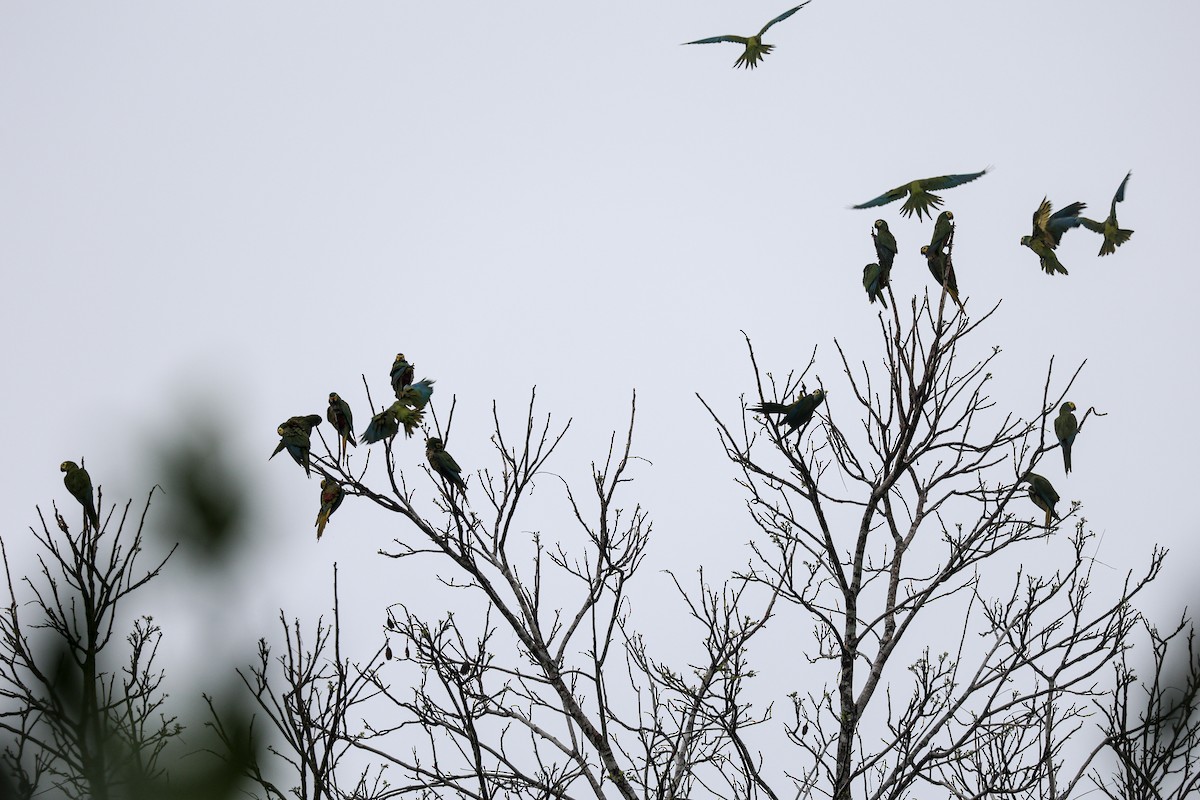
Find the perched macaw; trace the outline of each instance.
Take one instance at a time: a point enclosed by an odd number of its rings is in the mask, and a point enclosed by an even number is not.
[[[335,392],[329,395],[328,401],[329,405],[327,411],[326,417],[339,435],[339,449],[338,453],[339,461],[345,455],[347,442],[352,446],[356,446],[355,437],[353,430],[353,416],[349,405]]]
[[[895,256],[898,252],[897,243],[886,222],[882,219],[876,219],[872,231],[872,237],[879,265],[882,269],[884,277],[883,285],[887,284],[894,261]]]
[[[1131,174],[1131,170],[1122,181],[1112,201],[1108,217],[1102,222],[1080,217],[1081,224],[1090,230],[1103,235],[1103,242],[1098,255],[1103,256],[1114,253],[1116,248],[1128,240],[1132,235],[1134,231],[1129,229],[1121,229],[1118,225],[1116,214],[1116,203],[1123,202],[1126,185]]]
[[[403,387],[411,384],[414,376],[413,366],[405,358],[404,354],[401,353],[396,356],[390,372],[391,383],[395,392],[399,393]]]
[[[1028,492],[1030,498],[1038,507],[1046,512],[1045,526],[1049,527],[1052,520],[1062,518],[1055,512],[1054,507],[1060,498],[1059,494],[1055,490],[1049,480],[1038,474],[1027,471],[1021,480],[1030,483]]]
[[[86,519],[97,532],[100,526],[98,514],[94,504],[92,483],[87,470],[70,461],[63,461],[60,466],[60,471],[65,473],[64,484],[72,496],[80,503],[83,508]]]
[[[947,175],[915,180],[895,188],[869,201],[851,207],[857,209],[861,209],[885,205],[910,195],[899,211],[904,217],[916,213],[920,222],[926,214],[932,218],[934,209],[942,206],[942,199],[932,191],[951,188],[975,180],[989,171],[985,169],[977,173]]]
[[[344,488],[336,481],[326,478],[321,481],[320,507],[316,522],[318,540],[322,537],[325,527],[333,513],[339,508],[345,497]]]
[[[421,410],[427,405],[433,392],[432,384],[436,382],[432,379],[425,378],[420,381],[401,387],[396,393],[397,401],[416,410]]]
[[[954,230],[953,213],[947,210],[940,213],[936,220],[929,248],[933,252],[942,252],[946,247]]]
[[[886,310],[888,306],[881,289],[887,284],[888,278],[880,264],[872,263],[865,266],[863,272],[863,285],[872,304],[878,299]]]
[[[360,437],[360,443],[371,444],[394,437],[399,430],[399,423],[396,416],[394,405],[373,416],[366,429]]]
[[[1052,204],[1045,197],[1032,217],[1033,227],[1031,236],[1022,238],[1021,244],[1031,246],[1030,242],[1025,240],[1042,241],[1051,251],[1057,247],[1066,231],[1083,224],[1079,214],[1086,208],[1086,204],[1079,202],[1072,203],[1057,212],[1052,213]]]
[[[444,445],[441,439],[436,437],[427,438],[426,453],[427,459],[434,471],[453,485],[465,492],[465,484],[460,476],[462,469],[448,452],[444,449]]]
[[[782,421],[792,429],[802,428],[808,424],[817,409],[825,399],[826,393],[823,389],[817,389],[812,392],[802,396],[791,404],[784,404],[773,402],[764,402],[757,406],[751,407],[750,411],[766,415],[773,414],[784,414]]]
[[[744,45],[745,50],[734,64],[734,68],[743,67],[754,69],[762,59],[774,49],[774,45],[765,44],[761,41],[762,37],[773,25],[788,18],[812,0],[807,1],[786,11],[770,21],[754,36],[747,37],[732,35],[717,36],[685,43],[689,45],[694,44],[717,43],[730,42]]]
[[[1063,453],[1065,473],[1069,474],[1072,470],[1071,453],[1072,446],[1078,431],[1078,422],[1073,413],[1076,409],[1076,405],[1070,401],[1062,403],[1059,414],[1054,423],[1055,433]]]
[[[269,460],[286,448],[289,454],[295,461],[305,469],[307,475],[311,476],[310,460],[311,438],[311,430],[322,422],[320,415],[309,415],[305,416],[293,416],[278,426],[277,432],[281,439],[271,456]]]
[[[948,294],[961,310],[965,312],[965,308],[958,296],[958,289],[951,257],[949,251],[931,251],[928,245],[923,245],[920,253],[926,257],[929,270],[939,285],[943,286]]]
[[[1021,238],[1021,244],[1030,248],[1039,258],[1040,265],[1044,272],[1050,275],[1058,274],[1068,274],[1067,270],[1061,263],[1053,249],[1043,239],[1026,236]]]

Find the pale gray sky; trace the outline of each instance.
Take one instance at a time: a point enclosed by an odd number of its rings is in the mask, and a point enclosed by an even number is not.
[[[629,496],[650,506],[657,534],[645,581],[665,583],[655,569],[743,561],[751,528],[696,391],[732,418],[752,384],[740,329],[752,335],[763,367],[783,373],[820,345],[818,371],[834,404],[849,396],[831,343],[835,336],[856,359],[878,359],[877,308],[867,305],[860,282],[875,217],[888,218],[901,246],[892,284],[905,297],[931,283],[917,251],[930,226],[898,217],[899,204],[860,212],[846,208],[913,178],[994,167],[993,173],[944,195],[959,222],[954,262],[971,310],[1005,302],[974,343],[1005,348],[996,370],[998,403],[1025,414],[1037,408],[1048,358],[1055,353],[1060,376],[1089,359],[1072,399],[1109,413],[1079,436],[1071,479],[1054,481],[1065,500],[1080,499],[1115,581],[1157,541],[1175,550],[1165,583],[1186,581],[1197,558],[1193,460],[1200,438],[1188,412],[1199,389],[1192,201],[1200,178],[1196,149],[1199,7],[1191,3],[816,0],[768,34],[777,48],[756,71],[732,70],[738,45],[679,46],[681,42],[724,33],[752,34],[786,2],[448,3],[113,2],[103,4],[0,2],[0,260],[5,278],[1,323],[10,455],[2,492],[4,541],[20,543],[50,499],[71,508],[57,464],[82,456],[108,499],[143,494],[155,479],[146,452],[208,405],[222,420],[243,473],[262,501],[256,533],[264,545],[241,590],[249,636],[269,630],[276,609],[320,611],[332,560],[362,578],[352,590],[371,625],[401,579],[372,553],[404,530],[364,503],[346,503],[319,544],[312,535],[319,488],[284,457],[268,462],[280,419],[323,410],[332,389],[350,399],[362,428],[369,416],[359,373],[382,395],[392,357],[401,350],[436,384],[435,404],[459,396],[452,452],[467,470],[493,464],[488,439],[492,398],[515,424],[535,383],[541,409],[576,421],[557,470],[583,480],[638,390],[637,479]],[[1097,237],[1071,231],[1058,252],[1070,276],[1047,278],[1019,242],[1039,201],[1086,201],[1099,219],[1127,170],[1134,170],[1119,219],[1137,234],[1112,257],[1096,259]],[[424,463],[419,441],[401,443],[403,465]]]

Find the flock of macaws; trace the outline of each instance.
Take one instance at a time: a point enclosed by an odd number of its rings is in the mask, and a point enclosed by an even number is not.
[[[1020,244],[1033,250],[1046,274],[1068,274],[1054,252],[1067,230],[1081,226],[1104,237],[1098,255],[1110,255],[1134,233],[1119,226],[1115,206],[1123,200],[1131,171],[1122,180],[1111,202],[1109,216],[1102,222],[1080,216],[1086,205],[1077,201],[1056,212],[1046,198],[1034,213],[1032,234],[1020,238]],[[433,379],[414,380],[413,367],[402,354],[397,354],[389,374],[396,401],[372,418],[359,442],[369,444],[394,437],[402,426],[408,438],[423,421],[423,412],[433,393]],[[987,173],[986,169],[974,173],[945,175],[911,181],[852,208],[861,209],[883,206],[907,196],[899,212],[907,218],[915,214],[920,222],[943,204],[936,192],[971,182]],[[955,225],[953,213],[946,209],[937,216],[930,243],[919,248],[933,277],[962,311],[966,311],[960,299],[951,255]],[[888,286],[898,245],[885,220],[877,219],[871,232],[877,260],[863,269],[863,285],[870,301],[888,305],[882,292]],[[311,430],[322,422],[320,415],[293,416],[277,427],[280,440],[270,459],[285,449],[310,477]],[[807,0],[767,22],[758,33],[751,36],[723,35],[692,41],[684,44],[737,43],[745,48],[733,66],[754,69],[774,47],[761,41],[765,32],[812,2]],[[749,410],[766,415],[778,414],[791,431],[802,431],[826,397],[824,389],[817,389],[788,404],[764,402]],[[86,522],[99,529],[99,519],[93,500],[92,483],[87,471],[70,460],[61,464],[66,489],[82,504]],[[347,444],[355,448],[352,410],[336,392],[329,395],[326,418],[338,434],[338,462],[345,457]],[[461,469],[438,437],[427,437],[425,455],[432,469],[452,486],[466,492]],[[1071,472],[1071,448],[1078,430],[1074,402],[1064,402],[1053,426],[1063,454],[1066,474]],[[1026,471],[1021,480],[1030,484],[1029,498],[1046,513],[1046,525],[1059,516],[1053,508],[1060,498],[1048,478]],[[315,526],[320,540],[329,519],[344,501],[345,491],[335,479],[326,476],[321,482],[320,507]]]
[[[423,421],[425,408],[432,396],[434,380],[426,378],[415,382],[413,366],[402,353],[396,356],[390,371],[390,381],[396,400],[373,417],[357,442],[371,444],[393,438],[402,427],[408,439]],[[270,458],[285,450],[310,475],[311,430],[322,422],[319,415],[293,416],[277,427],[280,440]],[[356,447],[352,409],[337,392],[329,394],[326,418],[338,435],[338,462],[346,456],[347,446]],[[453,487],[465,492],[466,486],[461,477],[462,469],[445,449],[443,441],[437,437],[428,437],[426,443],[426,457],[432,469]],[[320,506],[315,526],[319,540],[330,518],[343,502],[346,493],[341,484],[329,475],[321,481]]]

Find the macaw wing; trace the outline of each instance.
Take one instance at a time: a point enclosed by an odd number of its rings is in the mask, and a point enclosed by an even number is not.
[[[924,179],[919,181],[923,188],[929,191],[936,191],[955,187],[974,180],[988,172],[989,170],[985,169],[976,173],[945,175]]]
[[[803,3],[786,11],[770,21],[761,29],[758,35],[760,37],[767,32],[767,30],[777,23],[786,19],[795,13],[810,2],[812,0],[807,0]]]
[[[1115,209],[1115,204],[1119,202],[1123,202],[1125,193],[1126,185],[1132,173],[1131,170],[1125,177],[1121,183],[1113,199],[1113,206]]]
[[[1035,211],[1032,218],[1033,228],[1033,235],[1035,238],[1041,233],[1046,231],[1048,222],[1052,211],[1052,206],[1048,200],[1048,198],[1044,198],[1040,205]]]
[[[712,37],[699,40],[683,43],[687,45],[695,44],[716,43],[724,43],[722,42],[736,43],[745,45],[749,41],[748,37],[728,35]]]
[[[906,195],[909,191],[909,184],[905,184],[901,186],[888,191],[877,197],[864,203],[852,206],[855,209],[863,209],[885,205],[900,199]]]

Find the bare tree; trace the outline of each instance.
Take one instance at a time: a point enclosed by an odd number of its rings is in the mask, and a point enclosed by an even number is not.
[[[163,673],[155,664],[162,633],[149,615],[135,619],[125,639],[124,663],[109,659],[128,597],[159,574],[171,553],[144,571],[138,564],[145,520],[154,493],[152,489],[139,518],[130,518],[131,501],[124,506],[114,532],[112,516],[99,528],[88,524],[74,533],[55,508],[56,530],[51,530],[39,508],[40,529],[30,528],[40,547],[38,572],[21,580],[25,593],[18,594],[7,550],[0,541],[10,602],[0,615],[0,727],[9,733],[12,743],[4,750],[4,766],[15,779],[18,796],[29,797],[51,788],[67,797],[107,798],[164,776],[162,752],[181,730],[174,717],[164,712]]]

